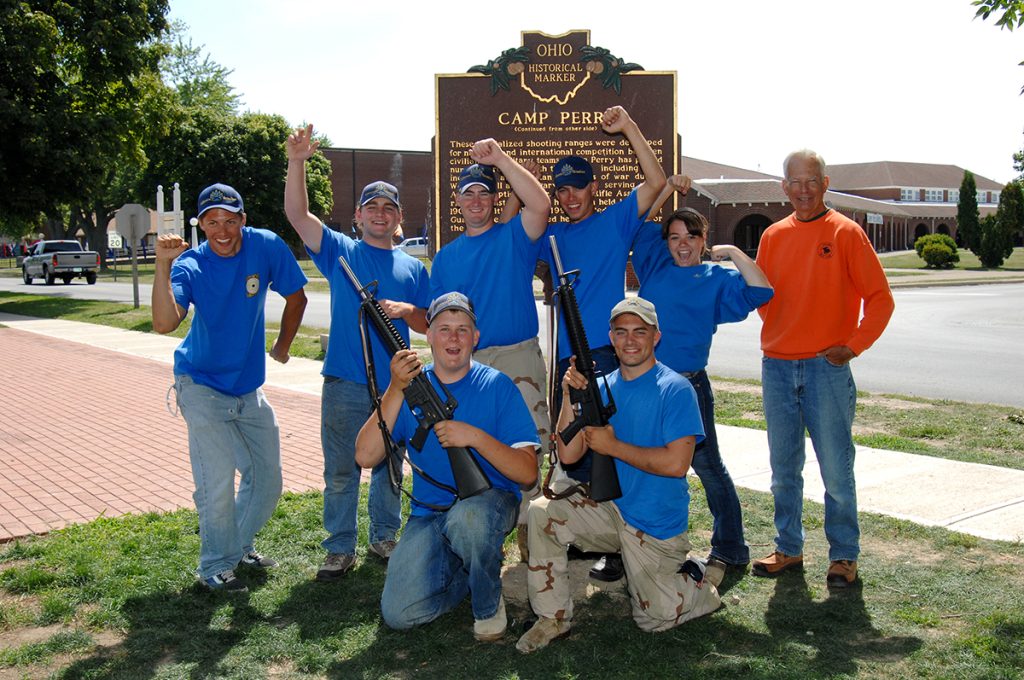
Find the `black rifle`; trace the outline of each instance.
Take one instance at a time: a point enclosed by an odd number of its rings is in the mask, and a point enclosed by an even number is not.
[[[403,392],[405,399],[418,421],[418,427],[409,443],[416,451],[421,451],[427,436],[435,424],[444,420],[451,420],[458,404],[443,383],[439,383],[445,394],[445,400],[441,398],[425,373],[421,372],[415,376]],[[376,281],[363,287],[344,258],[339,257],[340,263],[361,297],[361,308],[376,330],[390,357],[401,350],[406,350],[408,346],[369,289]],[[491,483],[468,447],[450,447],[446,449],[453,474],[458,498],[463,499],[473,496],[491,488]],[[439,484],[426,475],[422,475],[429,481]]]
[[[555,236],[549,238],[559,284],[555,291],[566,328],[572,354],[576,357],[575,367],[587,380],[587,386],[581,390],[570,388],[570,398],[577,416],[559,435],[566,446],[584,426],[601,427],[607,425],[616,408],[605,377],[604,383],[609,405],[603,405],[600,387],[577,303],[573,284],[580,274],[579,270],[564,272]],[[589,497],[596,502],[612,500],[622,495],[613,458],[591,450],[592,462]]]

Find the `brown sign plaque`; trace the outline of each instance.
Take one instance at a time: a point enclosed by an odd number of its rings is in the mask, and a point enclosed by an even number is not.
[[[434,218],[432,246],[438,248],[463,232],[463,220],[453,199],[459,172],[472,162],[467,152],[476,140],[492,137],[516,160],[532,158],[542,165],[541,183],[551,189],[551,167],[560,157],[576,153],[592,161],[598,180],[597,205],[600,209],[625,197],[641,179],[636,158],[624,136],[604,134],[600,126],[601,113],[611,106],[622,105],[647,137],[667,174],[676,173],[679,165],[676,100],[676,73],[644,71],[638,64],[626,62],[604,48],[592,46],[588,29],[553,36],[534,31],[522,32],[522,46],[508,49],[487,63],[472,67],[467,74],[439,74],[435,76],[436,122],[434,145]],[[499,182],[498,212],[507,194],[507,183]],[[556,207],[551,220],[563,219]]]

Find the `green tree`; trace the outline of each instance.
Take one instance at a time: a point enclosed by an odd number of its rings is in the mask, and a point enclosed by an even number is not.
[[[980,230],[976,183],[973,173],[965,170],[960,188],[957,212],[958,234],[964,247],[977,254],[980,242]]]
[[[69,206],[92,203],[94,195],[105,190],[111,166],[138,156],[143,110],[139,103],[146,74],[155,71],[160,53],[155,42],[167,28],[168,0],[141,0],[129,3],[106,0],[73,3],[27,0],[0,5],[0,187],[0,211],[7,226],[37,224],[41,213],[58,222],[63,222]]]
[[[980,247],[977,253],[982,265],[987,268],[999,268],[1012,253],[1014,235],[1024,223],[1024,195],[1019,184],[1011,182],[1005,186],[1001,193],[999,205],[996,214],[987,216],[981,221],[981,234]]]
[[[284,182],[287,165],[284,143],[292,128],[284,118],[278,115],[254,113],[226,117],[210,111],[197,111],[173,129],[161,143],[159,153],[154,153],[143,177],[143,186],[169,185],[175,181],[180,183],[185,214],[194,214],[198,193],[206,186],[215,182],[229,183],[243,195],[248,224],[274,230],[297,250],[301,247],[299,239],[287,222],[283,209]],[[330,163],[320,152],[306,163],[311,212],[325,216],[330,210],[333,202],[329,179]]]

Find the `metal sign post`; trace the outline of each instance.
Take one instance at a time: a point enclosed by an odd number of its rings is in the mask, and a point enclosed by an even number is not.
[[[139,240],[148,233],[150,224],[149,212],[146,207],[139,204],[126,204],[118,210],[115,216],[117,232],[127,240],[131,248],[131,255],[134,309],[139,309],[138,266],[137,251]]]

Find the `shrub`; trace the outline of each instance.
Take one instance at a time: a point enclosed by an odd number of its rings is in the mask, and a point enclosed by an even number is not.
[[[923,259],[928,267],[943,268],[951,268],[960,260],[955,241],[950,236],[943,234],[928,234],[917,239],[915,243],[915,249],[919,257]]]

